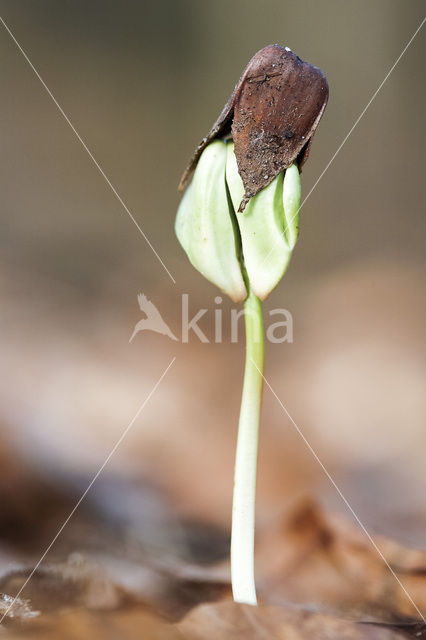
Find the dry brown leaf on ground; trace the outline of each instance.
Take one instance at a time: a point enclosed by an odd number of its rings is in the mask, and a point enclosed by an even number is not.
[[[324,511],[310,499],[301,499],[273,524],[258,529],[256,549],[256,580],[259,598],[264,604],[285,605],[292,603],[306,609],[349,618],[360,622],[397,623],[414,624],[421,619],[412,602],[410,596],[420,611],[426,611],[426,552],[407,548],[393,541],[375,535],[374,541],[397,576],[393,575],[369,539],[356,523]],[[193,593],[206,594],[205,600],[230,599],[230,579],[229,560],[207,567],[185,564],[176,566],[171,573],[177,587],[176,594],[184,594],[186,589]],[[403,584],[410,597],[401,587],[398,580]],[[195,607],[195,597],[191,602]],[[181,607],[186,602],[182,598]]]
[[[311,499],[300,502],[273,527],[269,527],[259,534],[256,561],[259,591],[265,602],[276,603],[286,600],[301,604],[312,603],[323,611],[333,611],[352,616],[359,620],[374,620],[388,622],[411,619],[418,620],[419,615],[409,598],[365,534],[358,526],[343,518],[326,514]],[[373,540],[421,612],[426,610],[426,552],[408,549],[395,542],[377,536]]]
[[[393,629],[387,629],[374,625],[356,623],[326,615],[309,612],[288,607],[268,606],[255,607],[229,602],[215,604],[201,605],[190,612],[177,626],[186,640],[229,640],[233,638],[244,638],[244,640],[396,640],[402,640],[407,637],[404,632]]]
[[[43,619],[49,615],[72,609],[100,612],[120,611],[130,608],[140,608],[171,622],[178,620],[194,607],[201,603],[216,601],[232,597],[229,581],[225,578],[206,575],[202,567],[190,568],[183,564],[180,569],[167,564],[156,568],[145,565],[142,558],[132,564],[129,559],[103,555],[96,556],[96,561],[79,554],[72,554],[66,562],[51,562],[38,568],[27,583],[32,570],[25,568],[7,571],[0,578],[0,615],[5,614],[5,624],[13,625],[18,620],[28,619],[38,615]],[[13,594],[19,594],[24,584],[23,599],[19,598],[14,602]]]
[[[88,640],[182,640],[182,636],[178,631],[158,617],[141,609],[132,609],[111,613],[95,613],[79,609],[48,615],[6,630],[1,636],[2,640],[80,640],[84,638]]]
[[[256,555],[256,570],[260,610],[248,608],[241,619],[240,608],[234,609],[231,600],[229,562],[203,566],[184,558],[148,555],[146,549],[127,536],[127,525],[122,532],[110,528],[106,519],[100,538],[94,535],[94,522],[83,513],[65,533],[60,553],[38,568],[31,580],[0,631],[12,638],[71,638],[88,637],[92,639],[175,638],[220,638],[224,627],[229,637],[314,638],[373,638],[426,637],[425,627],[417,624],[419,617],[409,600],[366,536],[355,523],[324,511],[310,499],[300,499],[275,521],[258,528]],[[426,552],[405,548],[394,541],[375,537],[375,541],[420,609],[426,610]],[[18,562],[12,570],[6,563],[0,579],[3,613],[28,576],[33,565],[28,560],[26,566]],[[215,530],[206,529],[203,542],[214,548],[222,539]],[[83,553],[69,553],[61,560],[65,549],[83,549]]]
[[[32,572],[31,568],[16,569],[5,573],[0,580],[0,589],[9,599],[13,595],[19,593],[25,584],[23,594],[32,611],[47,613],[71,607],[83,607],[96,610],[114,610],[132,600],[131,595],[124,590],[121,586],[116,584],[104,573],[100,567],[92,564],[78,554],[74,554],[66,562],[42,566],[37,569],[27,583],[28,578]],[[5,612],[8,618],[16,606],[16,602],[10,612],[6,607]]]

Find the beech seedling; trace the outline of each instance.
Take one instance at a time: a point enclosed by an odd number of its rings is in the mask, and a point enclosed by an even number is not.
[[[287,269],[299,232],[299,213],[301,193],[300,172],[308,156],[313,136],[328,100],[328,84],[321,70],[301,60],[291,51],[278,45],[269,45],[255,54],[244,71],[231,96],[211,130],[198,147],[181,180],[180,189],[186,189],[177,213],[175,230],[179,241],[194,267],[235,302],[244,304],[246,336],[246,357],[236,453],[231,538],[231,575],[234,601],[252,604],[257,603],[254,575],[254,532],[256,475],[259,425],[263,383],[264,351],[264,336],[261,303],[276,286]]]

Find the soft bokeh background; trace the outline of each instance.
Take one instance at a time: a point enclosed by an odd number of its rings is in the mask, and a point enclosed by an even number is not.
[[[422,0],[297,1],[205,0],[108,1],[2,0],[0,13],[176,280],[175,285],[167,274],[82,147],[2,25],[0,29],[2,153],[1,157],[1,404],[2,500],[25,499],[25,477],[69,494],[70,506],[94,475],[173,357],[177,358],[87,497],[86,509],[106,510],[155,541],[174,530],[152,496],[160,488],[167,514],[171,508],[182,518],[205,520],[229,530],[233,465],[244,352],[243,340],[230,345],[228,303],[224,301],[224,343],[214,345],[214,288],[192,269],[174,236],[173,223],[179,198],[175,187],[195,145],[207,132],[252,54],[270,42],[290,46],[299,56],[325,70],[331,97],[302,177],[305,196],[424,17]],[[287,275],[264,306],[267,322],[269,309],[285,307],[293,314],[294,342],[267,346],[266,377],[368,529],[426,548],[425,459],[426,436],[425,367],[423,332],[425,322],[424,123],[426,96],[424,85],[425,33],[420,32],[303,208],[300,239]],[[348,512],[272,394],[265,389],[258,485],[258,523],[265,522],[299,495],[310,495],[335,511]],[[174,332],[180,336],[181,294],[190,293],[190,310],[209,309],[200,324],[212,342],[202,345],[194,335],[186,345],[146,331],[127,342],[141,314],[135,297],[142,290],[158,307]],[[65,509],[26,532],[19,518],[7,520],[11,540],[29,536],[42,551],[63,520]],[[127,487],[117,493],[117,477]]]

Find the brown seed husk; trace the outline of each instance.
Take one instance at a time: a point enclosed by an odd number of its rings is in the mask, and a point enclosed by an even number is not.
[[[245,69],[230,98],[209,133],[198,146],[192,159],[182,178],[179,188],[184,188],[204,148],[215,138],[233,136],[238,169],[244,185],[245,194],[238,211],[243,210],[248,200],[269,184],[282,171],[296,161],[301,169],[308,156],[313,136],[326,106],[329,92],[326,77],[320,69],[301,60],[291,51],[278,45],[269,45],[256,53]]]

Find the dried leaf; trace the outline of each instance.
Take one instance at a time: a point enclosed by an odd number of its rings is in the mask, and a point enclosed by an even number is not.
[[[228,640],[233,637],[248,640],[272,639],[277,640],[401,640],[406,636],[395,630],[385,629],[375,625],[360,624],[322,614],[299,610],[290,607],[262,606],[255,607],[229,602],[212,605],[202,605],[191,611],[177,627],[187,640]]]
[[[264,599],[277,602],[285,599],[298,603],[314,603],[324,611],[338,611],[344,615],[350,615],[360,620],[372,620],[387,622],[419,620],[419,614],[374,547],[359,527],[345,519],[324,514],[310,499],[298,504],[275,528],[271,527],[258,538],[257,561],[259,590]],[[426,552],[408,549],[392,541],[376,536],[375,542],[419,609],[426,612]]]
[[[44,612],[55,611],[65,607],[83,606],[89,609],[106,610],[115,608],[130,600],[129,595],[122,588],[115,584],[107,577],[99,566],[89,562],[79,554],[73,554],[67,562],[42,566],[38,568],[25,588],[25,595],[31,604],[31,608]],[[32,571],[31,567],[26,569],[12,570],[0,578],[0,590],[7,593],[11,600],[13,595],[18,593]]]
[[[182,640],[180,633],[160,618],[140,608],[111,613],[95,613],[78,609],[55,614],[50,614],[9,629],[0,635],[3,640],[65,640],[80,640],[84,638],[95,640],[117,639],[124,640]]]
[[[392,625],[404,623],[409,628],[419,622],[419,614],[374,547],[359,527],[346,519],[325,513],[310,499],[302,499],[273,525],[258,529],[256,543],[256,578],[259,600],[265,604],[279,604],[290,602],[301,607],[312,606],[323,613],[350,617],[357,621]],[[406,548],[393,541],[377,536],[374,540],[419,609],[426,612],[426,552]],[[230,578],[229,561],[217,564],[214,568],[202,568],[195,575],[199,582],[229,583]]]

